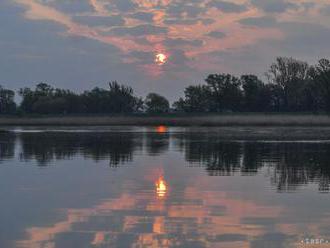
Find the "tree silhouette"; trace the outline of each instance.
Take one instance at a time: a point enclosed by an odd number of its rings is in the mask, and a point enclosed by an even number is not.
[[[211,110],[218,112],[230,110],[231,111],[235,111],[240,110],[241,105],[242,93],[240,87],[241,83],[239,79],[233,75],[227,74],[210,74],[205,81],[210,89],[213,102],[214,106],[211,106]]]
[[[275,63],[272,64],[269,70],[266,74],[270,82],[274,84],[279,86],[282,91],[283,95],[283,106],[281,106],[281,110],[286,111],[297,111],[301,110],[301,94],[309,75],[309,65],[305,62],[300,61],[292,58],[278,57]]]
[[[176,102],[173,104],[174,108],[181,112],[210,112],[212,104],[211,93],[211,91],[209,87],[205,85],[198,85],[196,86],[190,86],[186,88],[184,92],[185,96],[185,99],[181,98]]]
[[[313,79],[318,85],[322,90],[322,94],[324,99],[326,111],[330,112],[330,61],[327,59],[321,59],[316,66],[311,69],[311,76]]]
[[[146,98],[145,100],[146,110],[149,113],[165,113],[169,112],[170,105],[168,100],[164,97],[158,94],[154,93],[149,93]]]
[[[15,113],[16,109],[16,104],[14,100],[15,93],[14,92],[14,91],[6,89],[1,86],[0,87],[0,114],[10,114]]]

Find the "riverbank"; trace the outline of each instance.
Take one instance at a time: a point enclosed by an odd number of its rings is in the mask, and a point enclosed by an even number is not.
[[[43,126],[116,126],[120,125],[125,126],[155,126],[159,125],[174,126],[222,126],[226,127],[230,126],[295,126],[299,127],[320,126],[330,126],[330,116],[324,115],[272,114],[230,114],[226,115],[203,115],[199,116],[195,115],[178,115],[156,116],[145,116],[141,115],[137,116],[54,116],[50,117],[46,116],[42,117],[0,117],[0,126],[30,126],[34,125]]]

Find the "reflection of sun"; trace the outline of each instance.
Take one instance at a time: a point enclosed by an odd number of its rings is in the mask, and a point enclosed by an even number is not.
[[[167,131],[167,127],[162,125],[156,127],[156,132],[159,133],[165,133]]]
[[[155,184],[156,188],[156,192],[158,196],[158,197],[162,198],[165,197],[165,196],[167,192],[167,186],[166,182],[163,178],[162,176],[160,177],[159,177]]]
[[[166,63],[168,58],[165,54],[161,53],[159,53],[155,55],[155,63],[159,65],[162,65]]]

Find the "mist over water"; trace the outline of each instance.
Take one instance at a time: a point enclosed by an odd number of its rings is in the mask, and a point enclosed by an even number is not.
[[[302,241],[313,238],[328,241],[330,232],[329,219],[330,141],[310,140],[289,140],[245,139],[244,135],[238,138],[232,139],[222,135],[224,131],[216,128],[117,127],[111,128],[91,127],[78,130],[74,128],[31,128],[14,128],[0,134],[0,194],[2,201],[0,208],[0,247],[285,247],[300,247]]]

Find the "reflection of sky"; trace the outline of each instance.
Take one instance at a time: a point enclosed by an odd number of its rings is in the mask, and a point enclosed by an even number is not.
[[[327,227],[328,218],[321,218],[314,216],[312,212],[308,217],[308,222],[303,218],[297,221],[296,217],[304,217],[299,212],[306,207],[293,207],[285,195],[280,199],[267,203],[274,195],[264,189],[262,177],[250,177],[211,178],[199,172],[198,169],[179,167],[180,157],[164,158],[151,159],[144,156],[142,160],[148,165],[141,165],[125,178],[116,181],[111,175],[111,187],[118,187],[123,191],[116,196],[104,200],[90,208],[65,208],[60,211],[63,217],[57,222],[40,227],[29,227],[26,231],[26,239],[18,241],[17,245],[24,247],[65,247],[71,244],[81,246],[88,244],[98,247],[262,247],[270,244],[274,247],[285,247],[303,238],[305,234],[321,235],[321,227]],[[157,197],[153,188],[155,181],[159,181],[158,174],[163,169],[168,179],[168,183],[172,190],[166,199]],[[175,172],[170,164],[166,166],[154,166],[161,161],[176,163]],[[308,195],[292,196],[298,203]],[[232,184],[236,184],[242,189],[230,189]]]
[[[25,83],[43,80],[49,80],[60,86],[81,89],[80,85],[90,88],[96,84],[100,85],[111,79],[123,80],[141,92],[145,92],[143,88],[147,87],[152,90],[163,91],[168,96],[172,96],[179,91],[168,86],[177,86],[180,82],[180,90],[185,85],[202,80],[206,73],[215,72],[249,72],[261,74],[266,70],[266,66],[278,55],[291,55],[312,61],[329,53],[328,41],[330,37],[330,0],[315,1],[309,0],[237,0],[233,1],[211,0],[73,0],[68,1],[56,0],[5,0],[0,2],[0,22],[5,24],[0,34],[0,49],[2,53],[0,65],[6,72],[0,79],[10,86],[21,86]],[[168,63],[161,66],[154,63],[156,53],[162,53],[169,57]]]
[[[1,209],[0,215],[7,213],[8,203],[17,202],[12,209],[22,218],[12,219],[13,223],[25,223],[26,227],[22,230],[17,245],[24,247],[66,247],[71,246],[82,247],[87,244],[99,247],[252,247],[286,247],[293,242],[298,241],[306,235],[313,235],[326,238],[329,231],[328,206],[329,200],[327,194],[318,194],[315,189],[309,188],[290,194],[279,194],[269,187],[269,172],[266,168],[253,176],[210,177],[203,169],[190,167],[183,155],[170,145],[170,150],[156,156],[146,151],[137,154],[132,162],[115,170],[110,169],[106,158],[97,162],[78,155],[69,160],[64,160],[40,170],[33,166],[35,161],[21,161],[26,166],[17,166],[18,161],[12,161],[1,168],[0,181],[9,187],[10,193],[4,187],[0,190],[0,194],[7,199]],[[162,179],[167,186],[166,197],[159,197],[156,184]],[[39,206],[35,205],[41,198],[44,202]],[[31,201],[31,206],[25,203]],[[57,213],[57,217],[50,218]],[[14,199],[9,198],[14,195]]]

